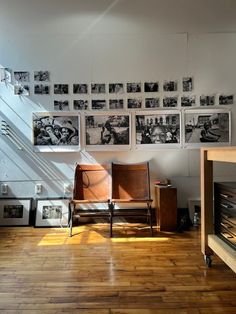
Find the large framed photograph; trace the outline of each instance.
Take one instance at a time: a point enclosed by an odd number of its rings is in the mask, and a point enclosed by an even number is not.
[[[136,112],[135,119],[136,141],[136,148],[145,148],[143,149],[162,147],[162,148],[181,147],[181,116],[180,111],[174,110],[167,110],[169,111],[147,112]]]
[[[36,210],[35,227],[52,227],[67,226],[68,224],[68,216],[69,212],[68,209],[69,203],[69,199],[55,198],[49,198],[45,199],[37,199],[36,204]]]
[[[37,112],[33,114],[33,143],[34,151],[39,152],[65,152],[76,151],[80,149],[80,118],[78,114],[67,112]]]
[[[31,198],[1,198],[0,201],[0,225],[3,226],[28,226],[29,224],[30,210],[31,210],[32,200]]]
[[[85,129],[85,145],[87,150],[126,150],[131,148],[131,114],[111,113],[101,113],[103,114],[89,115],[85,115],[85,121],[84,119]]]
[[[184,110],[184,146],[187,147],[214,146],[223,145],[230,145],[231,141],[231,113],[229,110],[217,109],[209,110],[206,109],[202,110]]]

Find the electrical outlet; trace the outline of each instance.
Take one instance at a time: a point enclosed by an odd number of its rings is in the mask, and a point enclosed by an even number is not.
[[[1,194],[3,195],[7,195],[8,193],[8,185],[6,184],[2,184],[1,187]]]
[[[64,194],[70,194],[71,190],[71,185],[69,184],[64,184]]]
[[[36,184],[35,187],[35,194],[41,194],[42,192],[42,184]]]

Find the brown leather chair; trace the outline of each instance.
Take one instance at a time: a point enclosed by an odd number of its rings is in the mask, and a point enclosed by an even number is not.
[[[151,235],[153,236],[152,219],[152,209],[151,205],[153,201],[150,196],[150,187],[149,166],[149,162],[133,164],[120,164],[112,163],[112,197],[110,205],[110,235],[112,238],[112,233],[113,217],[146,217],[148,222],[149,222]],[[116,204],[126,204],[124,203],[133,204],[145,204],[145,208],[141,208],[120,210],[116,208]]]
[[[109,209],[111,192],[111,166],[107,164],[102,165],[98,164],[78,164],[75,169],[74,184],[73,197],[69,204],[69,216],[70,236],[72,236],[73,218],[76,217],[110,217],[110,213]],[[83,205],[89,205],[89,204],[98,206],[99,203],[105,203],[106,209],[87,209],[85,210],[80,207]]]

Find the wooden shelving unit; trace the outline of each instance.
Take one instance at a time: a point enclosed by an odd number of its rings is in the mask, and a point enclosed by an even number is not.
[[[236,163],[236,147],[224,147],[216,148],[211,148],[201,148],[201,244],[202,252],[204,255],[206,263],[209,267],[211,264],[211,255],[215,253],[236,273],[236,251],[214,234],[213,213],[213,161],[223,162],[227,162]]]

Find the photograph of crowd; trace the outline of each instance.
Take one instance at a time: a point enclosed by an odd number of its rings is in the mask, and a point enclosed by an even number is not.
[[[180,114],[171,112],[170,113],[146,114],[136,115],[136,144],[165,144],[169,143],[173,144],[180,143]]]
[[[57,206],[54,205],[50,206],[43,206],[42,211],[42,219],[61,219],[62,217],[62,206]]]
[[[50,79],[49,74],[50,76],[49,71],[34,71],[34,80],[37,81],[41,81],[48,82]]]
[[[23,205],[4,205],[3,216],[3,218],[23,218]]]
[[[141,83],[127,83],[127,93],[134,93],[141,92]]]
[[[230,112],[221,112],[216,110],[212,111],[201,110],[201,112],[197,112],[196,110],[192,111],[185,111],[185,117],[184,121],[185,127],[185,143],[199,144],[208,143],[229,143],[230,139]]]
[[[103,146],[112,145],[130,145],[130,115],[86,115],[85,118],[86,140],[86,146],[93,145]]]
[[[156,108],[160,106],[160,102],[159,98],[145,98],[145,108]]]
[[[54,84],[54,94],[68,94],[69,92],[69,85],[67,84]]]
[[[178,96],[173,96],[175,97],[164,97],[163,100],[163,107],[177,107],[178,105]]]
[[[174,91],[177,91],[177,81],[164,81],[163,86],[163,91],[172,91],[170,92]]]
[[[141,108],[142,106],[142,98],[133,98],[131,99],[127,99],[127,108],[130,109]]]
[[[34,93],[37,94],[44,95],[48,95],[50,92],[50,87],[49,85],[37,84],[38,85],[34,85]]]
[[[109,109],[123,109],[124,107],[124,100],[122,99],[109,99]]]
[[[33,113],[33,131],[34,145],[37,146],[52,146],[50,145],[57,146],[75,146],[79,145],[79,115],[47,115],[43,113]]]

